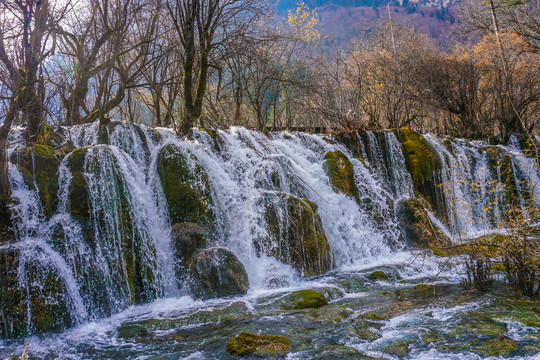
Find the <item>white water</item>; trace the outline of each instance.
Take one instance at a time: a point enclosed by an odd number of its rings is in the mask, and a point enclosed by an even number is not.
[[[166,145],[173,144],[186,154],[193,154],[196,158],[187,157],[194,167],[199,162],[208,173],[216,217],[216,235],[208,241],[210,246],[221,246],[232,250],[247,269],[250,282],[250,294],[259,294],[270,289],[295,287],[305,281],[292,267],[258,252],[254,242],[269,237],[265,213],[269,196],[286,193],[315,202],[334,255],[334,266],[340,271],[350,271],[383,263],[405,247],[393,212],[397,200],[414,196],[411,177],[407,170],[400,143],[393,132],[384,132],[382,138],[368,131],[369,142],[363,145],[371,154],[371,162],[365,158],[366,166],[341,144],[329,144],[319,135],[283,132],[269,136],[241,128],[218,132],[218,151],[213,139],[206,132],[196,132],[193,141],[180,140],[168,129],[154,130],[129,124],[116,124],[109,133],[109,145],[97,145],[99,127],[96,123],[68,129],[76,147],[88,146],[83,173],[90,189],[89,197],[94,237],[89,243],[80,224],[70,214],[69,194],[73,175],[67,165],[69,156],[64,159],[59,170],[59,205],[57,213],[49,220],[43,216],[36,192],[28,188],[16,166],[10,164],[10,180],[15,204],[12,209],[19,237],[16,245],[28,259],[37,259],[44,268],[53,268],[65,285],[72,318],[79,323],[118,313],[133,304],[134,293],[126,269],[128,265],[123,249],[126,231],[130,234],[132,251],[141,268],[153,273],[153,280],[142,283],[147,301],[184,295],[177,289],[172,254],[167,204],[156,172],[158,152]],[[472,237],[498,229],[501,223],[500,204],[504,200],[495,169],[489,167],[484,142],[452,141],[450,150],[436,137],[427,134],[426,139],[443,160],[441,196],[446,199],[449,228],[445,232]],[[343,152],[352,162],[359,193],[359,201],[334,191],[324,169],[325,153],[336,150]],[[526,175],[529,183],[538,184],[538,169],[533,161],[513,146],[500,148],[512,156],[516,174]],[[60,242],[51,233],[59,227],[64,236]],[[533,189],[536,201],[540,201],[540,192],[536,185]],[[20,284],[28,282],[21,267]],[[444,219],[433,219],[444,228]],[[282,224],[287,224],[286,214],[282,213]],[[126,215],[130,224],[122,221]]]

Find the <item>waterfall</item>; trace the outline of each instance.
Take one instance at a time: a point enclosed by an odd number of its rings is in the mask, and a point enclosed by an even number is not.
[[[207,239],[209,247],[221,247],[232,251],[247,270],[252,291],[291,286],[301,281],[303,275],[292,263],[280,260],[279,253],[290,236],[289,228],[297,226],[287,206],[290,199],[309,206],[313,223],[322,223],[321,238],[327,239],[332,255],[332,267],[338,270],[353,269],[383,260],[406,247],[396,215],[398,201],[421,196],[416,190],[397,131],[369,131],[353,137],[359,146],[356,150],[321,135],[285,132],[266,134],[237,127],[210,133],[196,130],[191,140],[180,139],[171,129],[155,129],[133,124],[113,122],[102,128],[96,123],[65,128],[66,140],[71,140],[77,149],[62,158],[58,170],[57,208],[51,216],[44,213],[36,178],[29,184],[23,175],[16,159],[9,166],[9,177],[12,190],[12,216],[16,238],[13,243],[0,246],[0,257],[15,251],[19,259],[15,264],[17,288],[26,303],[27,334],[38,333],[31,320],[37,308],[34,298],[44,294],[59,313],[66,315],[58,326],[66,327],[118,313],[132,305],[150,302],[156,299],[185,295],[187,290],[179,287],[173,248],[170,210],[158,171],[159,153],[168,146],[177,149],[192,169],[201,168],[208,176],[211,205],[216,220]],[[430,134],[423,136],[442,165],[433,176],[437,190],[430,205],[444,207],[443,214],[429,208],[428,199],[422,199],[434,223],[452,236],[474,237],[488,232],[500,230],[505,224],[505,212],[511,199],[504,181],[515,184],[523,212],[540,201],[538,166],[534,158],[524,153],[515,137],[505,146],[476,141],[442,139]],[[326,167],[328,153],[341,153],[352,166],[351,176],[358,192],[352,195],[341,191],[334,185]],[[11,135],[11,139],[22,139],[18,130]],[[23,146],[17,143],[10,151]]]

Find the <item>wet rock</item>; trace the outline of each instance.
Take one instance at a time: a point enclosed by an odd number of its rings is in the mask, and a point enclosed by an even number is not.
[[[322,293],[312,290],[299,290],[292,293],[287,297],[286,302],[283,307],[287,309],[297,309],[314,308],[318,308],[322,306],[329,305],[325,297]]]
[[[227,344],[226,347],[227,352],[233,355],[237,355],[244,356],[248,355],[263,356],[283,356],[290,351],[291,345],[288,339],[282,336],[272,335],[259,335],[242,331],[239,336],[231,338]]]
[[[444,233],[431,219],[422,204],[417,199],[412,198],[400,201],[397,206],[397,217],[406,239],[411,246],[419,248],[439,248],[450,244],[450,239]]]
[[[118,337],[123,338],[131,338],[144,336],[148,334],[148,330],[143,326],[138,324],[127,324],[117,329],[118,333]]]
[[[199,251],[194,255],[189,265],[190,281],[190,287],[193,293],[197,298],[206,299],[223,297],[246,294],[249,287],[249,282],[247,273],[244,267],[233,253],[229,250],[221,248],[212,248]]]
[[[37,190],[44,214],[48,218],[55,213],[57,206],[58,180],[58,172],[60,161],[55,155],[54,150],[51,146],[41,145],[35,145],[32,147],[26,147],[18,149],[12,153],[10,159],[12,163],[16,164],[21,171],[26,184],[31,189]]]
[[[338,150],[332,152],[328,152],[325,156],[324,168],[330,180],[330,182],[335,191],[340,192],[346,195],[357,199],[359,194],[354,175],[354,169],[352,164],[348,157],[340,151]]]
[[[496,338],[490,339],[486,341],[475,346],[472,346],[471,351],[485,357],[493,357],[498,356],[506,358],[512,356],[518,349],[519,342],[511,339],[505,336],[501,336]]]
[[[171,232],[171,237],[175,254],[175,258],[177,265],[177,278],[179,279],[183,278],[183,274],[185,266],[197,251],[205,248],[207,244],[205,229],[199,225],[194,223],[181,223],[173,225]]]
[[[110,309],[113,303],[122,301],[127,305],[146,303],[155,299],[158,290],[154,286],[154,268],[152,263],[147,260],[155,249],[145,245],[148,234],[142,231],[138,231],[133,212],[131,194],[117,159],[111,147],[104,144],[92,147],[76,149],[67,158],[66,165],[72,175],[68,193],[69,207],[72,216],[80,225],[85,243],[91,251],[88,255],[93,259],[105,248],[110,249],[116,260],[107,259],[110,273],[118,281],[119,289],[126,297],[120,301],[111,299],[104,284],[105,279],[95,275],[90,267],[81,267],[88,273],[82,278],[81,290],[82,294],[91,294],[92,311],[96,311],[101,316],[109,316],[115,309]]]
[[[207,173],[197,160],[195,156],[185,154],[178,149],[175,145],[169,144],[161,149],[158,155],[157,166],[157,170],[169,208],[169,216],[172,224],[186,222],[196,223],[202,225],[213,226],[215,218],[213,211],[213,206],[209,181]]]
[[[311,201],[286,194],[270,195],[266,198],[266,210],[265,215],[269,237],[255,242],[259,252],[264,253],[292,266],[299,272],[305,276],[310,276],[325,273],[333,267],[333,260],[331,248],[322,225],[322,221],[317,211],[318,205]]]
[[[375,271],[368,275],[368,277],[369,279],[374,280],[388,280],[389,278],[387,274],[385,272],[381,271]]]
[[[396,341],[386,346],[381,347],[380,350],[384,352],[398,357],[399,358],[403,358],[407,356],[410,352],[409,346],[410,342],[400,341]]]
[[[40,257],[29,257],[18,249],[2,248],[0,252],[0,300],[0,337],[5,338],[17,338],[50,332],[60,332],[74,325],[75,320],[71,318],[69,307],[70,298],[65,284],[60,275],[59,271],[48,264],[40,262]]]
[[[411,175],[415,192],[424,198],[439,217],[446,220],[446,208],[445,199],[442,195],[442,180],[440,174],[442,167],[442,161],[436,152],[428,142],[420,134],[408,129],[402,129],[398,131],[398,137],[402,142],[403,152],[408,170]]]

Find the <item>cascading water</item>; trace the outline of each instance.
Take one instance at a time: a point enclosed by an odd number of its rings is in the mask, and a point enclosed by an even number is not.
[[[251,287],[246,302],[259,302],[249,297],[295,287],[310,281],[318,286],[327,286],[326,281],[334,281],[350,271],[383,263],[407,247],[396,214],[399,203],[417,195],[398,131],[367,132],[357,136],[361,157],[348,147],[319,135],[283,132],[269,135],[237,127],[214,133],[195,131],[192,140],[181,140],[169,129],[151,129],[144,126],[115,122],[103,127],[97,123],[63,129],[77,149],[65,156],[59,165],[57,207],[52,215],[45,215],[36,180],[28,184],[14,158],[9,170],[13,204],[11,208],[16,238],[14,243],[0,246],[2,259],[14,255],[19,259],[9,271],[16,272],[17,294],[22,294],[26,310],[16,316],[27,318],[24,336],[39,333],[32,320],[44,308],[53,309],[53,315],[62,318],[52,332],[106,318],[110,321],[144,309],[129,306],[153,302],[161,307],[173,298],[188,309],[195,304],[181,297],[190,294],[179,276],[171,232],[172,218],[159,168],[160,156],[166,148],[178,149],[194,174],[200,166],[208,177],[213,220],[207,246],[225,248],[233,252],[247,270]],[[515,184],[520,195],[520,205],[525,213],[529,204],[540,202],[538,167],[534,159],[522,153],[517,138],[511,138],[509,146],[491,146],[486,143],[461,140],[447,141],[427,134],[425,139],[441,163],[435,200],[444,199],[445,216],[426,210],[434,223],[451,236],[473,237],[501,229],[505,224],[504,213],[510,200],[504,182]],[[297,208],[290,204],[301,204],[318,236],[327,240],[331,251],[330,268],[337,269],[324,280],[307,280],[293,261],[285,261],[288,243],[299,223]],[[326,167],[328,154],[340,152],[350,161],[357,194],[352,196],[336,189]],[[45,306],[35,301],[45,296]],[[24,145],[17,142],[11,152]],[[510,168],[511,179],[504,172]]]

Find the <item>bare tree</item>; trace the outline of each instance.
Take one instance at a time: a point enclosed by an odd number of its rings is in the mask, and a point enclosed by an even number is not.
[[[191,129],[200,118],[203,110],[203,103],[207,88],[208,77],[211,60],[219,48],[226,46],[232,39],[244,36],[253,22],[265,9],[264,2],[252,0],[168,0],[166,4],[169,14],[180,41],[180,48],[183,59],[183,75],[184,117],[178,131],[185,134],[190,133]]]

